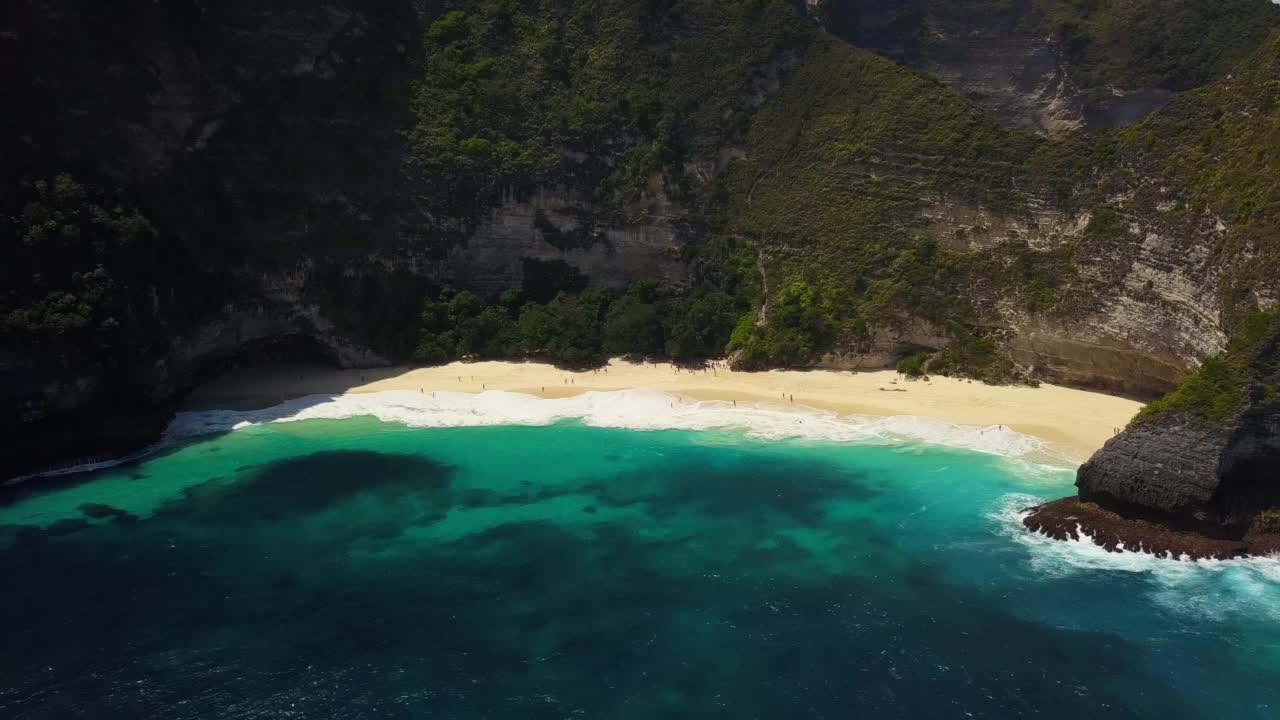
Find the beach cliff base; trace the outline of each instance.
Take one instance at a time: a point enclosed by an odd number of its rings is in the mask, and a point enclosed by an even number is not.
[[[1280,552],[1280,528],[1252,529],[1239,538],[1215,537],[1196,530],[1177,529],[1156,518],[1127,517],[1077,497],[1067,497],[1030,508],[1022,523],[1029,529],[1060,540],[1090,541],[1112,552],[1132,551],[1183,559],[1227,559],[1247,556],[1264,555]]]

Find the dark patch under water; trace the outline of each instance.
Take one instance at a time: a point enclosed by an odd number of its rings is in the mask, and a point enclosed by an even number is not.
[[[994,600],[1008,590],[954,580],[947,557],[902,545],[894,523],[843,518],[832,509],[887,501],[883,477],[802,454],[692,446],[654,436],[664,455],[637,468],[616,457],[612,473],[588,472],[577,482],[552,487],[472,470],[464,478],[456,459],[432,458],[427,437],[420,453],[328,449],[250,466],[233,477],[198,483],[144,519],[106,504],[84,505],[82,518],[9,531],[13,543],[0,553],[0,577],[10,579],[0,597],[0,716],[15,718],[344,718],[966,718],[1203,717],[1207,705],[1164,668],[1153,666],[1146,638],[1035,621]],[[583,494],[593,499],[566,517],[519,518],[435,539],[429,533],[454,512],[508,512]],[[1170,650],[1226,672],[1280,680],[1265,669],[1245,668],[1225,647],[1195,643]],[[556,432],[597,442],[605,431],[555,428],[502,435],[503,442],[545,442]],[[803,533],[834,526],[825,555]],[[1262,689],[1256,702],[1233,706],[1265,708]]]

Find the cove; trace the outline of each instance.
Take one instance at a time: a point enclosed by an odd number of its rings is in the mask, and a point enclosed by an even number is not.
[[[709,717],[750,718],[959,717],[1272,718],[1280,709],[1280,561],[1181,563],[1038,538],[1018,525],[1022,508],[1071,491],[1072,469],[919,442],[851,442],[825,438],[761,439],[739,431],[606,429],[564,419],[545,426],[416,427],[364,417],[263,424],[185,440],[142,462],[93,473],[83,481],[19,495],[0,508],[0,638],[0,715],[15,718],[422,718]]]

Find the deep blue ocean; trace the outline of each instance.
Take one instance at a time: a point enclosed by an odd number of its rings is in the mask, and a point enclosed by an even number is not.
[[[1185,564],[1049,541],[1021,531],[1018,510],[1072,492],[1072,469],[917,443],[755,439],[742,432],[602,429],[571,421],[538,427],[413,428],[366,417],[259,425],[188,440],[139,462],[83,475],[29,481],[0,508],[0,718],[162,718],[936,718],[1280,718],[1280,560]]]

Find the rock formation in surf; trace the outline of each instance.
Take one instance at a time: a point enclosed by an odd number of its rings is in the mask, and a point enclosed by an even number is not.
[[[1210,359],[1176,391],[1145,408],[1134,421],[1078,470],[1078,497],[1061,499],[1032,509],[1024,522],[1029,528],[1063,539],[1088,535],[1111,550],[1121,547],[1177,556],[1224,557],[1280,551],[1280,311],[1252,316],[1232,339],[1226,353]]]

